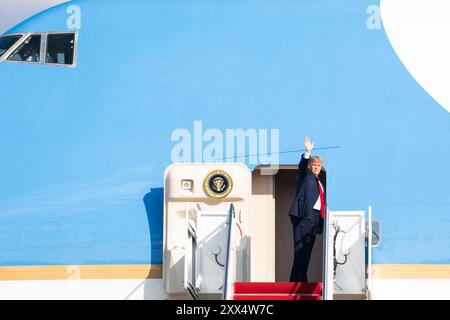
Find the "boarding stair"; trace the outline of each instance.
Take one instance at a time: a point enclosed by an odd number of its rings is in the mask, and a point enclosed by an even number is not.
[[[310,282],[306,283],[298,282],[278,282],[274,283],[264,282],[236,282],[234,285],[234,293],[232,299],[235,300],[322,300],[322,282]]]
[[[322,300],[323,292],[323,286],[322,282],[241,282],[237,281],[235,282],[229,281],[229,270],[230,248],[231,248],[230,241],[231,230],[234,225],[234,220],[235,215],[234,210],[234,205],[231,203],[228,216],[228,229],[227,254],[225,266],[224,288],[223,293],[223,299],[226,300],[230,299],[231,300]]]

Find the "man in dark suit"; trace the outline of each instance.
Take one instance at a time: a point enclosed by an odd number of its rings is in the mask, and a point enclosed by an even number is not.
[[[306,151],[302,156],[297,173],[297,186],[295,199],[289,211],[289,213],[293,227],[294,243],[294,260],[290,278],[290,282],[307,282],[307,272],[311,254],[317,234],[322,232],[323,222],[326,207],[325,202],[324,189],[318,178],[320,172],[322,168],[322,160],[318,157],[311,157],[311,152],[314,145],[307,136],[304,140]]]

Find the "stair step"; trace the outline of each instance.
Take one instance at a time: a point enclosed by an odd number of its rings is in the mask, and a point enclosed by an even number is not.
[[[233,300],[322,300],[322,296],[318,294],[236,294],[233,296]]]
[[[276,283],[258,282],[236,282],[234,285],[234,293],[237,294],[298,294],[322,295],[322,283],[320,282],[303,283],[299,282],[280,282]]]

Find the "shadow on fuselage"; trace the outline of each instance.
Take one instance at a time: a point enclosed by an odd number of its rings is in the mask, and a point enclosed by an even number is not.
[[[163,219],[164,197],[164,188],[161,187],[157,188],[152,188],[143,198],[143,200],[146,212],[149,229],[149,236],[151,255],[152,270],[155,270],[154,265],[162,265],[158,268],[162,268],[163,232]],[[155,295],[154,293],[155,289],[155,285],[149,281],[145,281],[144,290],[144,299],[154,299]],[[151,272],[147,275],[146,280],[155,279]]]

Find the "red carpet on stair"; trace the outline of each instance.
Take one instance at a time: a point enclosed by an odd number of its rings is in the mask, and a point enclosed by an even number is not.
[[[289,282],[268,283],[266,282],[236,282],[234,285],[234,300],[322,300],[322,283],[320,282],[309,283]]]
[[[253,294],[235,294],[233,298],[233,300],[322,300],[322,296],[320,295],[298,295],[278,294],[271,294],[273,295],[265,294],[261,294],[257,295]]]

